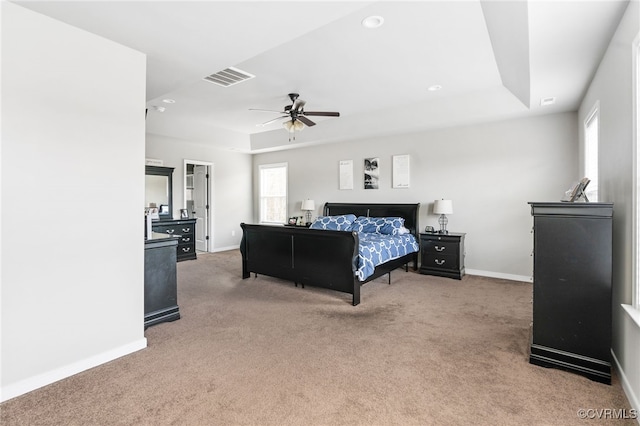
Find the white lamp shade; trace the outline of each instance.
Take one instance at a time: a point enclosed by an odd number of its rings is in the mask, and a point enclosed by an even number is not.
[[[443,199],[439,200],[435,200],[433,210],[434,214],[453,214],[453,211],[452,200],[446,200]]]
[[[306,211],[311,211],[315,210],[315,204],[314,200],[308,199],[307,199],[303,201],[302,202],[301,210]]]

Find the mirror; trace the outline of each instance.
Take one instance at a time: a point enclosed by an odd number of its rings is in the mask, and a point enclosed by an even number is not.
[[[155,166],[145,166],[145,209],[152,207],[157,207],[160,219],[172,219],[172,214],[173,210],[172,203],[172,175],[175,168]]]

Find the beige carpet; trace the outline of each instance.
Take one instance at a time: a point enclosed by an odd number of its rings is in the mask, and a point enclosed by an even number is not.
[[[630,409],[616,375],[612,386],[597,383],[575,374],[528,364],[528,345],[532,290],[531,284],[469,276],[460,281],[395,270],[389,287],[385,276],[362,287],[362,304],[353,308],[350,295],[316,288],[296,288],[292,283],[261,276],[242,281],[239,251],[200,255],[198,260],[178,263],[180,321],[153,326],[145,332],[149,348],[1,404],[1,425],[341,425],[517,425],[638,424],[632,420],[579,420],[579,409]]]

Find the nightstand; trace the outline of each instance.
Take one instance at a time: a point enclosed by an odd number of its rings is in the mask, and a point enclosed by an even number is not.
[[[458,279],[462,279],[465,273],[464,260],[465,253],[464,248],[464,241],[465,233],[450,233],[446,234],[434,233],[420,233],[420,239],[421,265],[419,272],[422,274],[434,275]]]

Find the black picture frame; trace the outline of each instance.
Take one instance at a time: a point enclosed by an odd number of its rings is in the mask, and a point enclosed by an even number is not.
[[[189,214],[187,210],[188,209],[180,209],[180,215],[181,219],[187,219],[189,218]]]

